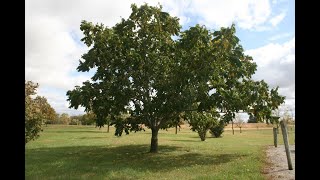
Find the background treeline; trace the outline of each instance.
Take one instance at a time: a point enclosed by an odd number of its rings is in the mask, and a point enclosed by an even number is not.
[[[66,113],[61,113],[63,114],[56,113],[55,116],[55,118],[51,120],[47,120],[47,121],[43,123],[48,124],[56,124],[73,125],[94,125],[96,121],[96,116],[92,113],[83,114],[83,115],[70,116]]]

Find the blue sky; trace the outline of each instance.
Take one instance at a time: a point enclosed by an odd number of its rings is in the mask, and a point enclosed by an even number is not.
[[[151,5],[161,4],[164,10],[175,16],[179,17],[183,30],[198,24],[204,25],[213,31],[225,26],[230,26],[233,21],[236,25],[237,33],[245,50],[245,54],[251,55],[258,66],[257,73],[252,77],[256,80],[265,80],[272,87],[279,86],[279,92],[288,98],[281,109],[290,109],[294,113],[295,105],[295,0],[166,0],[153,0],[149,1],[137,0],[124,0],[120,1],[100,0],[26,0],[25,32],[26,36],[25,73],[26,80],[31,80],[40,84],[38,95],[45,96],[58,113],[67,113],[71,115],[83,114],[83,107],[77,110],[68,108],[69,104],[66,100],[66,91],[73,89],[75,85],[80,85],[84,81],[89,79],[93,72],[85,73],[75,71],[81,55],[89,49],[80,41],[82,34],[79,28],[81,20],[85,20],[104,24],[111,27],[122,18],[126,18],[131,14],[130,4],[135,3],[139,6],[145,2]]]

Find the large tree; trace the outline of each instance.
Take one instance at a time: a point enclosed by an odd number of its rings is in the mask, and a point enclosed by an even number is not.
[[[113,27],[106,27],[102,24],[94,24],[83,20],[80,27],[84,34],[82,41],[91,49],[83,55],[77,70],[83,72],[96,68],[96,71],[91,80],[84,82],[82,86],[78,86],[67,92],[68,99],[72,108],[85,107],[86,112],[93,111],[99,119],[109,116],[124,125],[116,125],[126,130],[141,130],[141,123],[152,130],[151,145],[150,152],[158,152],[158,129],[167,127],[169,123],[181,113],[192,111],[207,111],[213,108],[224,112],[223,120],[227,121],[232,120],[233,113],[242,110],[248,110],[255,101],[251,99],[243,100],[246,95],[240,90],[251,88],[245,86],[251,81],[251,75],[256,71],[256,64],[252,62],[252,58],[243,54],[243,49],[239,43],[239,39],[235,35],[235,24],[228,28],[223,28],[212,33],[206,27],[198,25],[180,33],[179,19],[171,16],[167,13],[162,11],[162,7],[153,7],[146,4],[139,7],[131,5],[132,12],[128,19],[123,19]],[[123,120],[121,114],[131,114]]]
[[[33,140],[39,137],[40,130],[41,132],[42,130],[42,124],[47,121],[49,120],[53,120],[55,117],[55,111],[50,105],[45,97],[39,96],[34,97],[36,94],[36,90],[39,86],[38,83],[35,83],[31,81],[26,81],[25,84],[25,144],[31,140]]]

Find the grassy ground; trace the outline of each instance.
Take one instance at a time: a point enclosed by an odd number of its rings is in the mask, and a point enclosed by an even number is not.
[[[114,129],[110,127],[110,133],[105,132],[107,128],[96,128],[92,126],[46,126],[38,139],[31,142],[26,145],[25,161],[25,173],[26,179],[218,179],[264,179],[262,169],[265,164],[265,147],[273,144],[272,129],[253,130],[243,130],[241,135],[237,127],[234,136],[231,131],[225,130],[223,138],[214,138],[208,137],[206,141],[202,142],[196,133],[188,129],[181,129],[178,134],[174,134],[174,129],[160,130],[159,135],[159,153],[155,154],[148,153],[150,147],[151,131],[133,133],[119,137],[114,136]],[[294,144],[294,133],[292,130],[289,134],[291,144]],[[283,144],[281,131],[279,135],[279,144]]]

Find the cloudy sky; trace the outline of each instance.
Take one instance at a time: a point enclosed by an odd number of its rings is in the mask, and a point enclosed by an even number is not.
[[[45,96],[58,113],[68,113],[69,115],[84,114],[83,107],[77,110],[68,108],[69,104],[66,100],[66,91],[73,89],[75,85],[81,85],[83,81],[89,80],[93,72],[85,73],[76,71],[80,57],[89,49],[79,40],[83,37],[80,28],[80,21],[85,20],[95,23],[102,23],[110,28],[122,18],[128,18],[131,12],[130,5],[134,3],[140,5],[146,2],[150,5],[157,5],[159,1],[164,10],[175,16],[179,17],[183,30],[198,23],[204,25],[212,30],[217,30],[223,26],[230,26],[233,21],[236,25],[237,33],[245,50],[245,54],[251,55],[258,66],[254,79],[259,80],[263,79],[272,87],[279,86],[279,92],[286,97],[285,107],[291,109],[294,113],[295,107],[295,0],[166,0],[123,0],[119,1],[111,0],[26,0],[25,13],[25,79],[39,83],[38,95]]]

